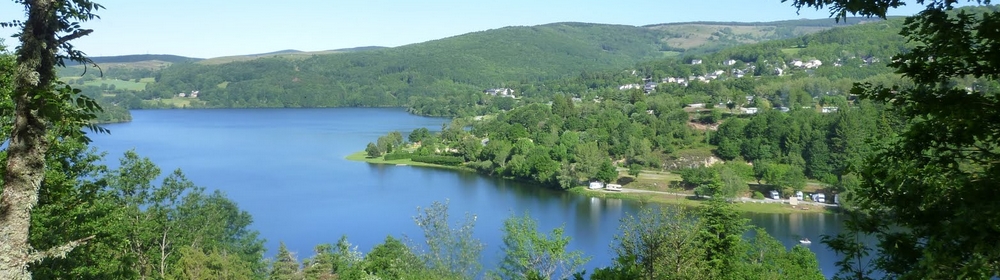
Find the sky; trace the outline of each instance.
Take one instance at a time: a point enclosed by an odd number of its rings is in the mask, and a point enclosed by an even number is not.
[[[366,46],[380,46],[393,47],[449,37],[471,32],[514,26],[527,26],[558,22],[579,22],[633,25],[638,26],[670,22],[717,21],[760,22],[806,18],[812,19],[829,18],[826,10],[804,9],[798,13],[790,4],[775,0],[697,0],[693,1],[649,0],[511,0],[504,1],[442,0],[293,0],[271,1],[243,0],[94,0],[106,8],[97,12],[101,19],[84,23],[82,28],[95,29],[91,35],[73,42],[76,47],[91,56],[105,56],[135,54],[170,54],[201,58],[260,53],[289,49],[315,51]],[[24,18],[23,8],[12,1],[0,1],[0,22]],[[889,15],[912,15],[922,8],[915,5],[891,11]],[[17,44],[16,38],[7,38],[16,31],[9,28],[0,28],[0,36],[6,38],[4,44],[9,46]]]

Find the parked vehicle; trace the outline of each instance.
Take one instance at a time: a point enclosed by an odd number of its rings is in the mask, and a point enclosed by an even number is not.
[[[822,193],[816,193],[812,195],[812,200],[816,202],[825,203],[825,195]]]
[[[770,198],[774,199],[776,200],[781,199],[780,194],[777,190],[774,190],[770,191]]]

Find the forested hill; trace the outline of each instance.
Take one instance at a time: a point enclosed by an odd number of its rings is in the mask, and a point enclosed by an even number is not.
[[[160,72],[155,83],[148,90],[164,98],[180,92],[201,91],[200,98],[213,107],[289,107],[312,106],[406,106],[410,97],[454,92],[479,91],[489,87],[499,87],[510,81],[555,78],[575,74],[582,70],[605,70],[629,67],[637,62],[661,57],[660,32],[640,27],[573,23],[560,23],[531,27],[508,27],[393,48],[367,51],[313,56],[303,59],[266,58],[215,65],[186,64],[173,66]]]
[[[292,58],[270,57],[214,65],[176,64],[158,73],[156,83],[150,85],[143,99],[171,97],[181,92],[200,91],[199,99],[208,107],[403,106],[411,105],[414,99],[436,98],[459,93],[480,92],[487,88],[506,87],[512,83],[527,82],[574,76],[584,71],[595,72],[629,68],[640,62],[681,55],[688,50],[670,46],[669,42],[677,37],[701,37],[694,33],[687,34],[647,27],[577,23],[556,23],[538,26],[509,27],[466,34],[448,38],[393,48]],[[784,35],[774,34],[754,37],[760,40],[777,39]]]

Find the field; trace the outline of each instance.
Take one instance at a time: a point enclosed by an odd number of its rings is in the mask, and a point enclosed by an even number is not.
[[[148,100],[142,100],[143,104],[149,104],[151,108],[161,108],[165,107],[170,108],[192,108],[192,102],[201,102],[196,98],[184,98],[176,96],[168,99]]]
[[[115,79],[100,79],[84,82],[83,86],[93,86],[100,87],[103,83],[109,86],[114,85],[116,89],[120,90],[141,91],[145,90],[147,83],[152,82],[154,78],[145,78],[137,82],[131,81],[127,81]],[[75,84],[75,81],[79,79],[79,77],[68,77],[61,80],[70,84]]]

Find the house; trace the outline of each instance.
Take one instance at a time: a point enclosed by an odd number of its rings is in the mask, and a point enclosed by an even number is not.
[[[601,189],[605,187],[603,182],[595,181],[593,181],[589,183],[589,189]]]
[[[836,112],[838,111],[838,107],[826,106],[828,107],[822,107],[821,109],[821,113],[831,113]]]
[[[515,97],[513,89],[505,88],[491,88],[493,89],[488,89],[483,91],[485,94],[493,96],[508,97],[513,98]]]
[[[619,91],[620,90],[638,89],[642,87],[638,84],[626,84],[628,85],[623,85],[619,87]]]
[[[730,59],[725,61],[724,60],[723,65],[730,66],[734,65],[736,64],[736,60]]]
[[[647,82],[644,86],[644,91],[647,93],[649,93],[656,90],[657,84],[653,82]]]
[[[726,71],[722,70],[716,70],[716,71],[712,73],[717,76],[718,76],[722,75],[726,73]]]
[[[181,93],[178,94],[178,96],[184,98],[182,97],[186,97],[186,93],[181,92]]]
[[[688,104],[688,107],[693,108],[704,108],[705,106],[705,104],[703,103],[694,103],[692,104]]]
[[[782,76],[784,71],[783,69],[779,68],[775,68],[775,69],[774,73],[778,76]]]
[[[675,83],[677,82],[677,78],[671,77],[667,77],[669,78],[665,78],[661,81],[664,83]]]
[[[803,67],[804,63],[801,60],[795,59],[793,61],[792,59],[791,65],[795,67]]]
[[[189,96],[191,98],[197,98],[200,92],[201,91],[194,90],[193,92],[192,90]]]
[[[690,64],[693,65],[697,65],[702,64],[703,61],[700,59],[692,59]]]
[[[809,69],[812,69],[817,68],[822,65],[822,62],[819,60],[815,60],[815,59],[804,63],[802,67]]]
[[[755,114],[758,112],[758,108],[754,107],[746,107],[740,109],[743,114]]]

